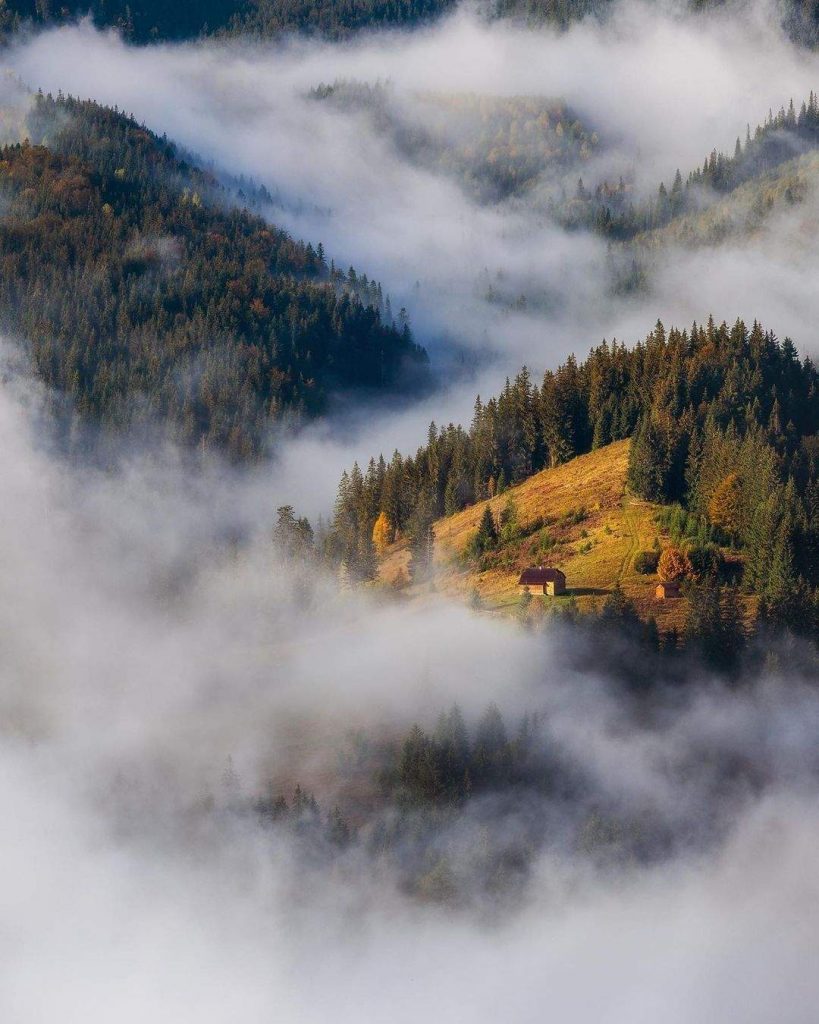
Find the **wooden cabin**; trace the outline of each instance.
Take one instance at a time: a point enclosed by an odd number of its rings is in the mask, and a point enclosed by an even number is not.
[[[518,582],[519,594],[527,591],[533,595],[556,596],[566,593],[566,576],[558,569],[540,566],[526,569],[521,574]]]
[[[657,601],[679,598],[681,594],[680,584],[675,581],[662,581],[657,584],[655,591],[655,597]]]

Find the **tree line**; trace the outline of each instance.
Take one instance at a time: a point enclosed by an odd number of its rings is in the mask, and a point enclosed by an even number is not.
[[[664,227],[677,217],[700,210],[710,193],[725,194],[819,145],[819,100],[813,91],[797,110],[792,100],[775,115],[770,111],[765,121],[752,132],[748,125],[744,142],[738,138],[732,155],[713,150],[705,157],[702,166],[691,171],[684,180],[679,168],[670,187],[661,181],[655,196],[649,200],[638,199],[622,177],[617,183],[604,181],[589,189],[581,178],[573,195],[563,196],[554,203],[554,215],[568,228],[588,228],[616,241],[630,240],[639,234]]]

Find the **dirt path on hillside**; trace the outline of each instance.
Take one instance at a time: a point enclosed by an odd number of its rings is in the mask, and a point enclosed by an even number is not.
[[[617,575],[615,585],[620,586],[624,576],[632,564],[640,546],[640,539],[638,529],[638,518],[636,514],[636,501],[627,497],[623,499],[623,525],[628,537],[628,546]]]

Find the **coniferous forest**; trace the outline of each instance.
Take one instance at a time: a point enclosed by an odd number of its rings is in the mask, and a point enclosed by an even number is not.
[[[305,420],[324,410],[333,394],[358,389],[373,392],[424,379],[425,355],[413,341],[405,313],[394,322],[378,284],[352,269],[339,271],[321,247],[298,242],[237,202],[214,178],[130,118],[92,103],[39,95],[28,120],[26,140],[0,150],[0,168],[6,213],[0,232],[1,299],[3,328],[26,337],[39,375],[50,386],[67,396],[78,416],[118,428],[167,422],[171,437],[185,444],[215,446],[240,459],[256,458],[266,447],[271,424]]]

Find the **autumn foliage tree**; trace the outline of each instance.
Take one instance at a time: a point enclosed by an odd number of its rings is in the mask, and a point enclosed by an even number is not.
[[[741,528],[742,502],[742,483],[737,473],[731,472],[716,487],[708,505],[708,516],[712,523],[727,534],[733,539],[737,537]]]
[[[394,530],[386,513],[382,511],[378,516],[374,524],[372,534],[372,542],[378,556],[382,557],[388,546],[393,542],[394,536]]]
[[[691,565],[686,555],[679,549],[675,547],[668,547],[662,553],[659,560],[657,570],[660,579],[667,582],[678,581],[686,577],[691,572]]]

